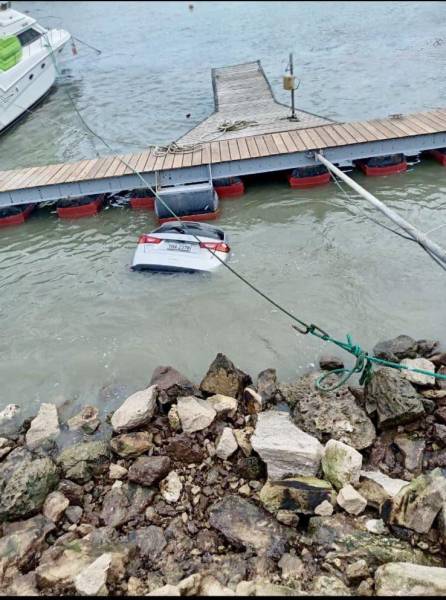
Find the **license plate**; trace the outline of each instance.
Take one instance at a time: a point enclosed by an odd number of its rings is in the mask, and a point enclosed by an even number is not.
[[[191,252],[193,247],[189,244],[167,243],[167,248],[168,250],[184,252]]]

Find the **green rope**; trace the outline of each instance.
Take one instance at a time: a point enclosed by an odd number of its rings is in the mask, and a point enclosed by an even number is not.
[[[350,369],[342,368],[327,372],[318,378],[315,385],[321,391],[332,391],[337,389],[343,385],[356,373],[362,373],[359,381],[360,385],[366,384],[370,380],[373,368],[373,363],[400,370],[406,370],[412,372],[427,375],[442,380],[446,380],[446,375],[426,370],[404,365],[391,361],[371,356],[358,345],[352,343],[352,338],[348,333],[347,338],[347,343],[333,338],[318,327],[314,325],[309,325],[305,333],[309,333],[325,341],[328,341],[333,343],[355,356],[356,360],[354,366]],[[323,382],[332,374],[344,374],[334,385],[323,385]]]

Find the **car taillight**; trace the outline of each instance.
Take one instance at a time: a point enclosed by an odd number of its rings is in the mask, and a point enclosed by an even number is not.
[[[151,235],[149,235],[144,234],[140,236],[138,240],[138,244],[157,244],[161,243],[162,239],[150,236]]]
[[[230,252],[230,248],[226,243],[222,242],[200,242],[200,247],[203,248],[209,249],[215,251],[223,252],[227,253]]]

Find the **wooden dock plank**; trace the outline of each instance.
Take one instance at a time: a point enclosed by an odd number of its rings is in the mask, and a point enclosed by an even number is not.
[[[192,166],[197,166],[202,164],[202,148],[198,145],[194,150],[192,154]]]
[[[354,137],[343,125],[344,124],[334,124],[330,126],[345,140],[345,143],[350,144],[355,144],[356,142],[355,138]]]
[[[59,171],[47,180],[47,185],[56,184],[65,182],[70,173],[74,172],[78,173],[83,169],[90,166],[91,159],[81,161],[77,161],[73,163],[67,163],[64,168]]]
[[[188,167],[192,165],[192,152],[184,152],[183,157],[182,163],[182,167]]]
[[[218,142],[220,147],[220,152],[221,162],[225,162],[231,160],[228,142],[227,140],[223,140]]]
[[[433,133],[424,124],[424,126],[420,123],[417,120],[415,116],[409,116],[398,120],[416,132],[416,135],[429,133]]]
[[[375,141],[376,140],[380,140],[385,139],[385,137],[382,133],[382,132],[377,129],[372,125],[371,125],[369,121],[363,121],[362,123],[361,121],[361,126],[366,130],[370,132],[370,135],[374,136]]]
[[[250,154],[250,158],[256,158],[260,156],[260,154],[259,150],[257,146],[256,140],[254,136],[253,136],[245,138],[246,142]]]
[[[427,114],[422,114],[424,115],[418,115],[417,118],[421,121],[433,127],[435,131],[438,131],[439,123],[438,119]],[[442,127],[446,127],[446,124]]]
[[[109,156],[104,160],[103,160],[102,164],[98,170],[95,175],[95,179],[101,179],[105,177],[105,174],[115,159],[116,158],[112,155],[113,156]]]
[[[215,142],[211,142],[210,146],[211,152],[211,163],[216,163],[220,162],[221,157],[220,150],[220,146],[218,142],[214,141]]]
[[[145,171],[145,168],[149,158],[152,152],[151,149],[149,149],[143,152],[142,151],[140,158],[139,158],[135,168],[140,173]]]
[[[306,149],[317,149],[317,144],[315,144],[309,135],[307,131],[308,130],[303,129],[298,132],[306,147]]]
[[[317,149],[321,149],[335,145],[336,143],[332,136],[324,125],[323,128],[320,128],[320,131],[316,131],[316,129],[306,130],[309,136],[313,138],[314,143],[313,144]]]
[[[245,159],[249,159],[250,157],[250,153],[245,138],[238,138],[237,141],[240,157],[242,160]]]
[[[112,162],[107,170],[104,175],[104,177],[110,177],[114,176],[115,173],[121,163],[120,159],[116,156],[115,156]]]
[[[32,176],[32,187],[41,186],[46,185],[48,180],[60,171],[64,167],[64,163],[57,164],[51,165],[39,172]]]
[[[270,154],[268,148],[264,139],[262,135],[256,135],[255,138],[256,144],[259,151],[259,156],[269,156]]]
[[[275,142],[272,135],[270,134],[265,134],[264,133],[263,138],[270,154],[270,155],[274,155],[279,154],[279,151]]]
[[[399,129],[401,129],[406,135],[403,137],[418,135],[418,133],[401,119],[393,119],[392,121],[393,125]]]
[[[430,118],[430,119],[435,121],[440,127],[444,128],[446,125],[446,111],[430,111],[424,114]]]
[[[157,159],[157,155],[155,154],[154,149],[152,149],[150,154],[145,163],[143,170],[144,173],[149,173],[153,171]],[[173,162],[175,157],[174,153],[170,152],[166,154],[165,159],[165,164],[168,158]]]
[[[295,130],[287,132],[290,134],[290,135],[297,148],[297,152],[304,151],[307,149],[307,145],[304,141],[299,135],[299,131]]]
[[[336,129],[333,125],[324,125],[324,130],[334,141],[337,146],[343,146],[351,143],[347,140],[352,138],[344,131]],[[317,132],[317,128],[315,128],[314,131]]]
[[[284,154],[288,153],[287,147],[280,133],[274,133],[272,134],[271,134],[277,148],[278,153],[280,154]]]
[[[402,130],[395,126],[395,124],[389,120],[382,120],[378,119],[373,122],[377,124],[376,126],[381,128],[381,130],[388,132],[388,139],[393,139],[403,137],[406,135]]]
[[[240,160],[240,154],[238,146],[237,141],[236,139],[229,139],[228,142],[229,149],[231,160]]]
[[[437,131],[437,127],[435,127],[422,121],[419,116],[409,117],[406,121],[410,123],[410,124],[413,128],[417,127],[423,132],[427,134],[433,133]]]
[[[355,122],[347,124],[349,125],[349,130],[358,134],[358,136],[362,137],[363,141],[375,141],[378,139],[377,136],[373,135],[367,128],[364,128],[361,122]]]
[[[202,164],[210,164],[211,162],[211,155],[210,144],[208,143],[204,143],[202,149]]]
[[[356,141],[356,143],[363,143],[368,141],[368,140],[363,133],[361,133],[357,130],[349,123],[342,123],[342,128],[346,130]]]
[[[281,132],[281,137],[288,151],[288,152],[292,153],[297,152],[297,147],[289,132]]]
[[[17,189],[21,189],[30,178],[43,167],[33,167],[29,168],[3,172],[1,182],[2,189],[9,190]]]
[[[166,156],[165,161],[163,166],[164,170],[168,170],[172,168],[173,167],[174,159],[174,154],[172,153],[168,153]],[[151,169],[146,169],[149,170]]]

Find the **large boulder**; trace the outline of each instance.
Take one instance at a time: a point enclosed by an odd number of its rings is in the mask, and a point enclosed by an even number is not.
[[[413,421],[423,416],[425,412],[421,397],[417,393],[413,386],[397,371],[388,367],[384,367],[376,370],[367,384],[365,389],[366,395],[366,401],[370,411],[376,408],[380,428],[387,428]]]
[[[294,406],[293,419],[299,427],[315,436],[324,443],[330,439],[341,441],[358,450],[369,447],[373,442],[376,436],[374,425],[363,409],[358,405],[353,395],[345,385],[331,392],[321,392],[314,386],[320,373],[308,373],[286,388],[281,388],[287,401]],[[329,376],[336,378],[336,374]]]
[[[123,553],[115,552],[108,552],[101,555],[77,575],[74,579],[74,586],[79,595],[84,596],[107,596],[109,593],[108,585],[115,583],[124,577],[125,571],[125,565],[127,558]]]
[[[312,477],[294,477],[287,479],[273,482],[267,481],[261,490],[259,496],[260,501],[267,510],[274,513],[280,510],[286,510],[306,514],[314,514],[315,508],[325,501],[335,504],[335,494],[333,488],[329,482]]]
[[[31,425],[26,434],[26,444],[29,449],[33,450],[50,442],[58,437],[60,433],[59,423],[56,405],[43,403],[40,407],[37,416],[32,420]]]
[[[350,514],[357,515],[364,511],[367,505],[367,500],[362,496],[353,488],[351,484],[345,484],[340,490],[337,496],[337,502],[344,510]]]
[[[267,465],[268,477],[272,479],[281,479],[288,476],[299,475],[316,475],[319,469],[323,451],[323,447],[316,438],[303,431],[293,423],[287,413],[273,410],[259,413],[254,434],[251,439],[251,445]]]
[[[446,569],[439,567],[433,567],[417,565],[407,562],[391,562],[381,566],[375,571],[375,590],[377,596],[386,596],[390,597],[399,596],[446,596]]]
[[[326,444],[322,458],[322,467],[324,475],[338,490],[349,482],[354,485],[359,482],[359,478],[362,465],[362,456],[358,451],[344,443],[334,440],[329,440]]]
[[[33,515],[41,509],[47,496],[57,485],[59,478],[55,464],[47,457],[31,460],[27,457],[19,462],[15,462],[12,452],[6,459],[11,459],[12,465],[10,470],[7,464],[2,473],[7,473],[8,477],[4,484],[0,500],[0,521],[13,520]]]
[[[154,371],[150,382],[150,386],[155,385],[159,391],[158,401],[162,404],[169,404],[173,402],[179,397],[195,395],[199,392],[197,386],[190,381],[183,375],[171,366],[159,366]]]
[[[267,512],[259,508],[251,502],[236,496],[226,496],[212,505],[209,512],[209,523],[227,538],[229,542],[238,547],[243,547],[253,550],[259,555],[265,555],[272,558],[280,558],[285,551],[287,540],[286,530]]]
[[[446,512],[446,473],[444,469],[437,468],[414,479],[406,486],[401,489],[399,493],[385,503],[382,510],[384,520],[392,524],[408,528],[420,533],[428,533],[435,519],[440,512]]]
[[[245,387],[249,385],[252,381],[249,375],[237,368],[224,354],[218,353],[200,384],[200,389],[206,394],[211,395],[220,394],[236,398],[240,398]]]
[[[119,433],[125,431],[137,428],[146,424],[151,420],[155,413],[157,396],[157,387],[153,385],[148,388],[137,392],[128,397],[125,401],[114,413],[111,419],[111,423],[114,431]]]
[[[217,414],[216,410],[209,404],[205,401],[192,396],[179,398],[177,404],[177,409],[182,428],[185,433],[193,433],[205,429],[211,425]]]
[[[412,337],[405,335],[401,335],[397,337],[389,340],[379,342],[379,343],[374,346],[373,353],[376,357],[391,361],[398,362],[404,358],[414,358],[417,356],[418,348],[418,344]]]
[[[59,455],[57,461],[61,467],[67,479],[72,479],[81,483],[85,483],[94,475],[98,475],[108,470],[108,466],[110,461],[110,451],[108,443],[104,441],[93,441],[95,442],[79,443],[64,449]]]

